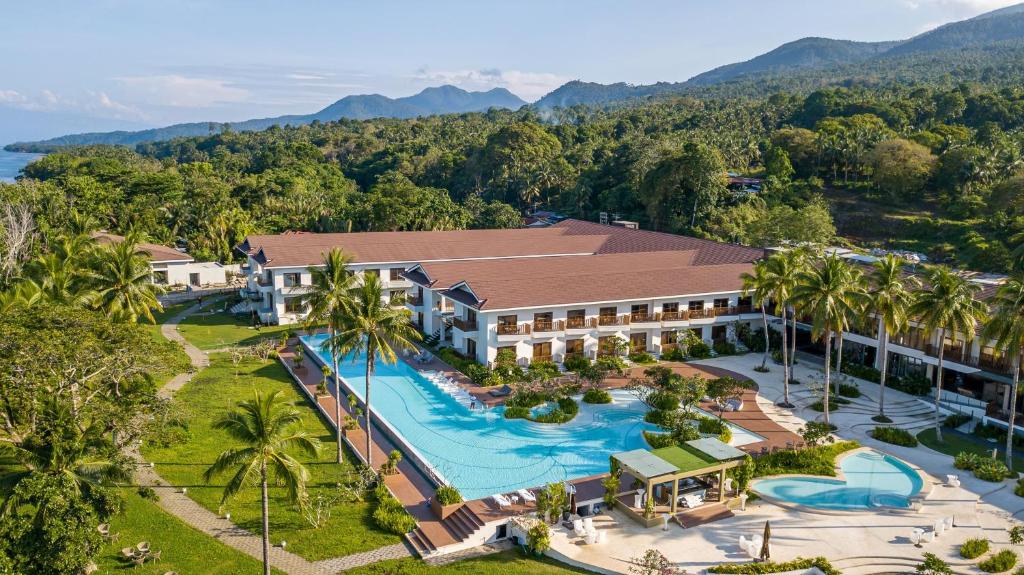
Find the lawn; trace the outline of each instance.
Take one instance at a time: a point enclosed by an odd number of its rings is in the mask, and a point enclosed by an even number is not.
[[[527,558],[520,550],[511,550],[474,559],[469,559],[442,566],[432,566],[418,559],[389,560],[364,567],[345,571],[346,575],[493,575],[499,573],[503,575],[562,575],[590,573],[546,558]]]
[[[933,450],[954,457],[961,452],[970,452],[986,458],[991,457],[993,448],[998,449],[1000,462],[1003,460],[1005,451],[1003,440],[995,443],[990,443],[983,440],[976,442],[957,434],[944,431],[942,444],[937,441],[934,428],[929,428],[920,432],[917,436],[918,442]],[[1024,473],[1024,459],[1014,456],[1014,471]]]
[[[289,331],[288,326],[265,326],[258,329],[252,327],[247,317],[239,317],[229,313],[221,312],[203,312],[186,317],[178,326],[179,332],[191,343],[200,349],[207,350],[219,349],[227,347],[252,345],[268,338],[278,342],[284,332]],[[222,305],[217,308],[223,309]]]
[[[208,509],[218,512],[225,476],[211,485],[204,484],[202,474],[222,451],[234,444],[224,432],[212,428],[212,423],[241,400],[251,398],[254,387],[265,393],[280,390],[304,413],[303,426],[308,432],[322,441],[323,449],[314,462],[301,455],[311,474],[311,496],[337,494],[337,484],[346,480],[353,469],[347,464],[340,466],[333,462],[336,446],[331,431],[295,387],[280,364],[252,359],[243,360],[237,367],[232,364],[228,354],[211,354],[211,365],[198,374],[175,395],[175,402],[182,408],[188,431],[169,435],[168,446],[145,445],[143,453],[147,460],[155,462],[157,472],[171,484],[188,487],[188,495]],[[331,507],[331,517],[318,529],[312,528],[299,511],[287,503],[282,488],[271,487],[271,537],[273,542],[287,541],[290,550],[312,561],[364,551],[399,542],[400,538],[377,529],[371,517],[373,503],[361,502],[338,503]],[[260,529],[259,491],[254,487],[246,490],[225,506],[236,524],[256,534]],[[346,461],[352,461],[351,454],[346,454]]]
[[[96,558],[100,574],[124,572],[141,575],[160,575],[169,571],[185,574],[235,575],[248,575],[261,572],[261,562],[224,544],[209,536],[189,526],[160,508],[155,502],[141,498],[134,489],[124,488],[121,493],[125,503],[123,512],[110,520],[111,531],[119,537],[105,546]],[[136,568],[120,559],[120,549],[137,545],[141,541],[149,542],[152,550],[161,552],[161,560]]]

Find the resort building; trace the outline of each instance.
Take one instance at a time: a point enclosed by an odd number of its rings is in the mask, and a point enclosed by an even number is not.
[[[213,285],[223,285],[227,283],[227,269],[217,262],[196,262],[192,256],[183,251],[162,245],[142,242],[138,244],[139,252],[147,257],[152,271],[153,283],[166,286],[184,286],[199,287]],[[96,232],[91,235],[101,245],[120,243],[124,240],[123,236],[105,232]]]

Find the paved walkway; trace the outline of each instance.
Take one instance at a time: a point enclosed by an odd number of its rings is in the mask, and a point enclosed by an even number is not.
[[[201,506],[176,488],[167,484],[158,474],[155,468],[146,465],[138,467],[137,478],[140,484],[152,486],[159,496],[158,505],[191,526],[232,547],[262,561],[262,538],[236,525]],[[278,547],[271,547],[270,558],[272,566],[291,575],[328,575],[383,560],[410,556],[405,544],[397,544],[362,553],[313,562]],[[176,330],[180,321],[201,308],[194,304],[160,326],[163,336],[182,345],[192,364],[193,370],[174,377],[157,392],[162,398],[170,398],[187,383],[199,371],[210,364],[207,354],[192,345]],[[137,451],[132,454],[137,460],[142,461],[141,455]]]

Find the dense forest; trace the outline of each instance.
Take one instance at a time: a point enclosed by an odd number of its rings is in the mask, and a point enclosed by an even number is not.
[[[43,241],[78,213],[88,214],[112,231],[136,230],[166,244],[182,243],[199,258],[234,259],[232,247],[248,233],[288,231],[427,230],[518,226],[527,211],[545,207],[576,218],[595,219],[601,210],[640,222],[643,227],[754,245],[791,241],[833,242],[836,229],[867,246],[907,247],[927,251],[933,258],[993,272],[1008,270],[1024,224],[1024,166],[1021,162],[1024,90],[963,83],[953,87],[835,87],[798,95],[779,93],[760,98],[667,98],[608,109],[575,107],[542,113],[530,108],[409,119],[345,120],[252,132],[232,132],[126,147],[68,148],[29,165],[18,183],[0,186],[0,201],[28,205]],[[727,189],[727,170],[765,177],[764,190],[753,195]],[[870,217],[850,219],[858,210]]]

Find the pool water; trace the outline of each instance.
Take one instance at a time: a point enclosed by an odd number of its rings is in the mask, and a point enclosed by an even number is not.
[[[612,391],[613,403],[595,406],[581,402],[578,416],[562,425],[536,423],[521,419],[503,419],[503,408],[470,410],[434,385],[402,360],[391,366],[378,361],[371,389],[371,406],[376,416],[387,422],[439,475],[458,488],[465,498],[474,499],[563,480],[608,473],[609,454],[647,447],[641,431],[658,431],[657,427],[642,421],[648,408],[625,390]],[[365,384],[365,362],[362,356],[349,356],[339,363],[339,374],[357,396],[362,397]],[[320,348],[325,336],[302,336],[303,342],[326,364],[330,364],[329,354]],[[741,428],[734,426],[734,442],[749,438]]]
[[[814,477],[782,477],[756,481],[751,488],[763,496],[792,503],[831,510],[853,510],[886,507],[910,508],[910,498],[920,492],[923,482],[922,477],[905,463],[893,457],[872,450],[858,452],[843,458],[839,464],[846,480]]]

